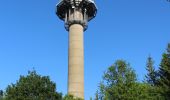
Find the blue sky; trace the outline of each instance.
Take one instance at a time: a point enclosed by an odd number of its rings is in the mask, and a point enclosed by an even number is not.
[[[159,65],[162,53],[165,51],[167,44],[170,40],[170,3],[165,0],[96,0],[98,11],[96,18],[89,22],[88,30],[84,33],[85,57],[85,99],[88,100],[91,96],[93,97],[98,87],[98,85],[102,78],[103,72],[118,59],[123,59],[130,63],[131,65],[136,71],[139,80],[141,81],[146,73],[145,69],[146,61],[148,54],[152,56],[155,62],[155,68]],[[55,14],[55,5],[59,0],[1,0],[0,3],[0,89],[4,89],[11,83],[15,83],[20,75],[26,75],[28,70],[35,68],[40,75],[49,75],[51,79],[57,84],[57,90],[64,93],[67,93],[67,75],[68,45],[68,33],[64,28],[64,24]]]

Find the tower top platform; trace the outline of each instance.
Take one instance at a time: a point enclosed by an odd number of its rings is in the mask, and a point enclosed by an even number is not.
[[[60,0],[58,4],[56,6],[56,13],[59,18],[64,21],[65,21],[65,27],[68,31],[70,25],[73,24],[81,24],[84,28],[85,31],[87,28],[87,22],[94,18],[95,17],[97,12],[97,8],[95,4],[94,0]],[[82,14],[82,18],[76,19],[78,18],[74,17],[78,11],[80,13]],[[73,18],[72,16],[73,13]]]

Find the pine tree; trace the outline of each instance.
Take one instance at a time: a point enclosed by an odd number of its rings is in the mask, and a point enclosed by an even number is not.
[[[0,100],[3,100],[3,92],[4,91],[0,90]]]
[[[99,94],[97,89],[95,96],[95,100],[99,100]]]
[[[92,97],[90,97],[90,100],[92,100]]]
[[[159,85],[162,89],[162,94],[165,98],[166,100],[170,100],[170,44],[169,42],[167,49],[167,50],[162,56],[162,58],[159,70],[159,77],[160,77],[159,81]]]
[[[156,84],[157,76],[157,74],[153,65],[154,65],[154,62],[151,56],[149,56],[147,60],[146,68],[147,72],[147,75],[145,75],[146,81],[147,83],[153,86]]]

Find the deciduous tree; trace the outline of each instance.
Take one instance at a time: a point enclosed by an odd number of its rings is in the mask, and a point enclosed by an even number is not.
[[[129,64],[122,60],[117,60],[113,65],[109,67],[107,71],[104,73],[103,80],[103,85],[101,82],[100,86],[100,90],[101,94],[99,95],[104,95],[100,97],[103,97],[99,99],[103,100],[101,99],[110,100],[128,100],[132,99],[137,95],[133,92],[135,91],[136,81],[137,81],[135,71],[131,68]]]
[[[75,97],[72,95],[65,95],[63,99],[64,100],[83,100],[83,99]]]
[[[62,99],[62,95],[60,93],[56,92],[56,84],[50,80],[49,76],[42,76],[37,74],[35,70],[33,71],[29,71],[27,76],[20,76],[19,80],[14,84],[9,85],[6,90],[5,100],[60,100]]]

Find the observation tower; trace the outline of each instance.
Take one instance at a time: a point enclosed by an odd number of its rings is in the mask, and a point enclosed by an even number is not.
[[[59,18],[64,21],[65,25],[65,29],[69,32],[69,36],[68,53],[68,94],[70,94],[76,97],[83,98],[84,98],[84,44],[83,42],[84,34],[83,32],[87,29],[88,25],[88,22],[95,17],[97,12],[97,8],[95,4],[94,0],[60,0],[56,7],[56,13]]]

